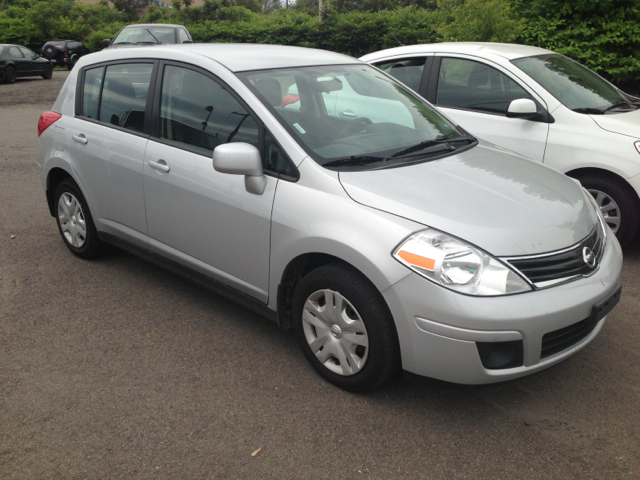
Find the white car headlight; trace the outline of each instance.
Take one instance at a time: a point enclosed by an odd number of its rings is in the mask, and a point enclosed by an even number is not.
[[[412,270],[424,277],[447,288],[466,294],[482,296],[492,296],[517,293],[533,290],[531,285],[508,267],[493,257],[468,243],[436,230],[430,228],[411,235],[397,247],[393,253],[394,258]]]

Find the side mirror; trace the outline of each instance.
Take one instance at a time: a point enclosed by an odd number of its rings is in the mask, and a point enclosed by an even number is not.
[[[506,115],[509,118],[532,119],[538,116],[537,107],[534,101],[530,99],[516,99],[511,102],[507,110]]]
[[[259,195],[263,193],[266,186],[267,180],[263,172],[262,160],[259,150],[253,145],[246,143],[226,143],[216,147],[213,152],[213,168],[220,173],[224,173],[245,176],[245,187],[248,192]]]
[[[104,39],[102,43],[103,48],[106,48],[110,46],[111,44],[111,39]]]

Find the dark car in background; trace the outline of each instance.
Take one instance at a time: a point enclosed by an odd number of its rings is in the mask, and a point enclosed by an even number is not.
[[[4,44],[0,44],[0,81],[11,84],[15,82],[18,77],[36,76],[40,76],[44,79],[52,79],[53,66],[50,61],[42,57],[25,47],[18,45]]]
[[[142,45],[171,44],[194,43],[191,35],[183,25],[165,24],[135,24],[124,27],[113,40],[109,39],[103,40],[103,47],[105,48],[126,45]]]
[[[49,60],[54,64],[60,66],[67,66],[69,70],[73,69],[79,58],[91,52],[88,48],[84,46],[81,42],[73,40],[51,40],[43,45],[41,52],[41,56]]]

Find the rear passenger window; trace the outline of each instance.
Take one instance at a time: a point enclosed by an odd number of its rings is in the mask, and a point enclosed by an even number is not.
[[[184,43],[186,41],[190,41],[190,39],[187,33],[184,29],[180,29],[179,31],[179,35],[180,43]]]
[[[105,74],[98,119],[102,122],[143,133],[146,106],[153,65],[149,64],[125,64],[108,66]]]
[[[180,146],[187,145],[208,156],[218,145],[231,142],[247,142],[259,148],[259,125],[239,102],[219,84],[207,76],[189,69],[173,66],[166,66],[163,77],[160,116],[161,114],[160,138]]]
[[[376,64],[377,67],[386,72],[412,89],[417,92],[419,88],[423,73],[426,59],[425,57],[420,57],[416,58],[404,59],[390,61]]]
[[[442,58],[438,80],[436,104],[441,106],[474,110],[490,113],[505,114],[511,101],[522,98],[532,98],[525,90],[507,76],[495,69],[483,63],[457,58]]]
[[[82,110],[82,115],[88,118],[97,119],[99,102],[102,80],[104,72],[104,67],[90,69],[85,71],[84,78]]]

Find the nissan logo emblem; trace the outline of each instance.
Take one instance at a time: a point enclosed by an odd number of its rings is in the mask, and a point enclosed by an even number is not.
[[[596,264],[596,257],[592,250],[588,247],[584,247],[582,253],[583,259],[586,265],[590,267],[590,268],[594,268]]]

